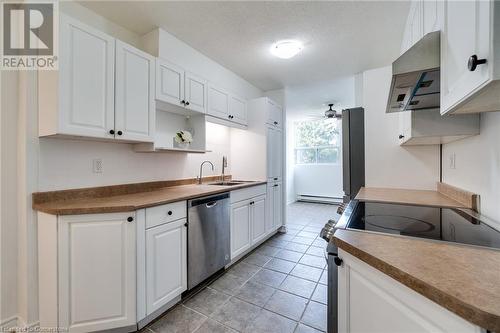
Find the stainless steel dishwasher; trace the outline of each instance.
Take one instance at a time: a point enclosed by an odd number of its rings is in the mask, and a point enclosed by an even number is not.
[[[188,289],[191,289],[222,268],[230,262],[230,204],[229,193],[215,195],[194,199],[188,201]]]

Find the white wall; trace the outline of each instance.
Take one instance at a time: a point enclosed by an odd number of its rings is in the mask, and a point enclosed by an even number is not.
[[[39,191],[96,186],[159,180],[169,180],[183,178],[192,178],[198,176],[200,163],[205,160],[210,160],[217,168],[212,172],[209,166],[205,166],[203,175],[221,174],[222,155],[229,156],[230,152],[229,128],[217,124],[207,123],[207,149],[212,151],[204,154],[162,153],[138,153],[134,152],[131,145],[114,143],[101,143],[45,138],[40,139]],[[97,158],[102,159],[103,167],[103,172],[99,174],[92,173],[92,161]],[[230,162],[227,173],[231,172]]]
[[[443,145],[443,181],[448,184],[471,191],[480,195],[480,209],[482,214],[500,222],[500,112],[482,113],[481,116],[480,135]],[[450,157],[455,153],[455,169],[450,168]]]
[[[439,145],[404,147],[400,146],[398,141],[399,127],[398,113],[389,114],[385,113],[386,106],[391,80],[392,71],[390,66],[381,68],[367,71],[363,73],[363,105],[365,109],[365,157],[366,187],[375,187],[405,188],[418,189],[436,189],[436,183],[439,179]]]
[[[343,198],[342,175],[342,165],[340,164],[300,164],[294,166],[295,180],[295,188],[297,195],[307,195],[334,198]]]

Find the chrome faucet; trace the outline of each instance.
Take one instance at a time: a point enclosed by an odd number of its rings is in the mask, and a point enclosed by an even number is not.
[[[222,163],[222,168],[221,181],[224,182],[225,180],[225,169],[227,166],[227,157],[225,156],[223,156]]]
[[[198,184],[202,184],[202,176],[203,166],[205,163],[209,163],[211,165],[212,169],[213,172],[214,170],[214,166],[212,162],[207,160],[205,161],[203,161],[200,166],[200,173],[199,175]]]

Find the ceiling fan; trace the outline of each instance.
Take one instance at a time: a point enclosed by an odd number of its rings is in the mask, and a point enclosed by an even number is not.
[[[335,118],[339,119],[343,116],[342,115],[341,113],[337,113],[337,111],[332,109],[334,104],[332,103],[330,103],[329,105],[328,103],[329,109],[325,111],[324,116],[325,118],[330,119]]]

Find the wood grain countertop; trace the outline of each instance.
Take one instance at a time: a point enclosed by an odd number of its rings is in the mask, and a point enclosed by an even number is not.
[[[99,213],[125,212],[173,202],[192,199],[198,197],[226,192],[258,185],[266,184],[266,181],[251,181],[236,185],[226,185],[194,184],[191,180],[160,182],[111,186],[86,189],[81,189],[34,193],[32,209],[54,215],[69,215]]]
[[[416,239],[407,237],[346,230],[337,230],[332,241],[340,248],[461,317],[483,328],[496,332],[500,332],[500,251],[483,248],[452,244],[436,241]]]
[[[358,193],[355,199],[362,201],[386,203],[392,203],[407,204],[431,206],[435,206],[451,208],[472,208],[465,205],[456,200],[437,191],[427,190],[398,189],[390,188],[380,188],[362,187]]]

